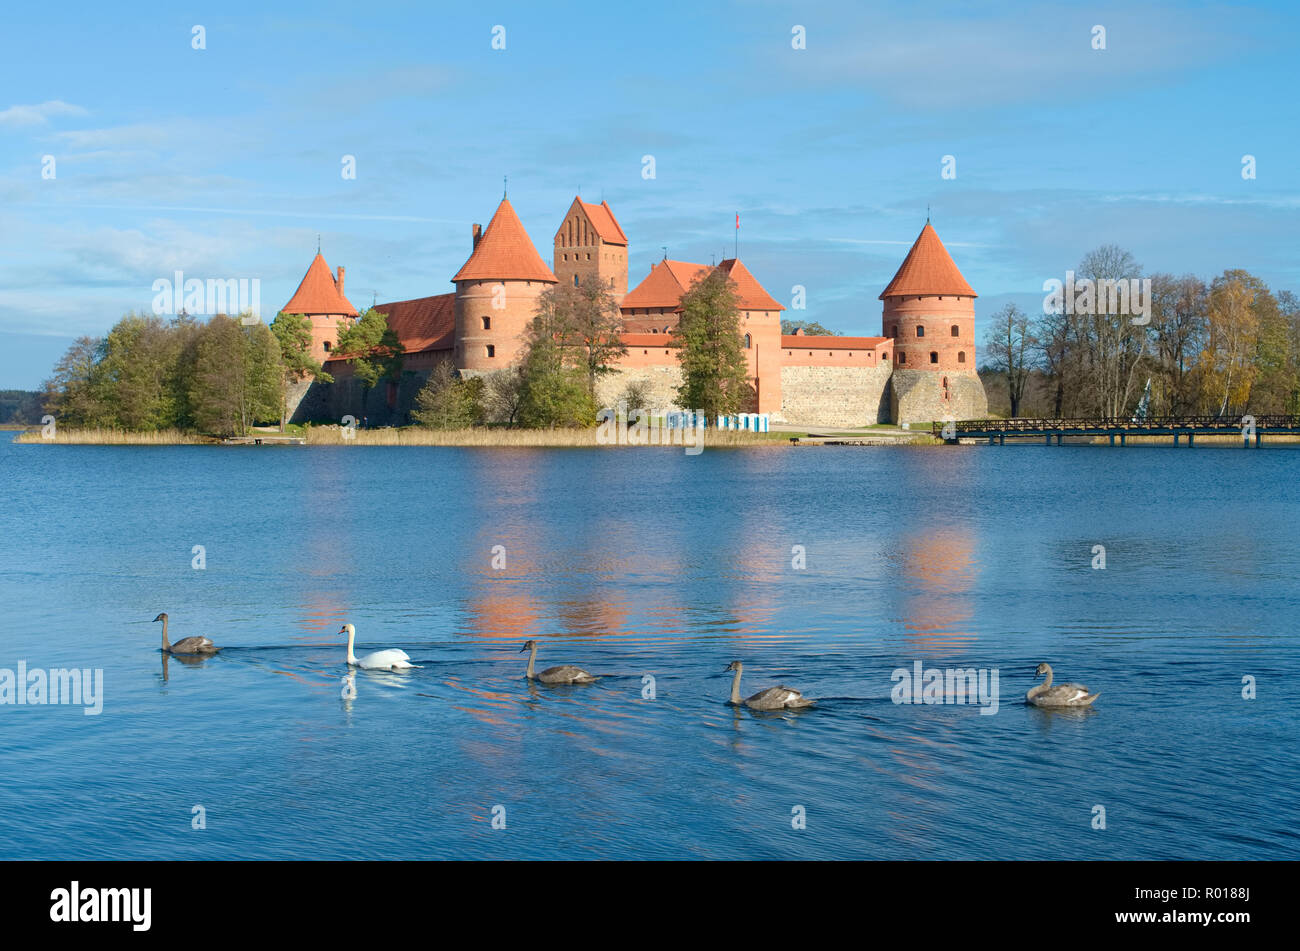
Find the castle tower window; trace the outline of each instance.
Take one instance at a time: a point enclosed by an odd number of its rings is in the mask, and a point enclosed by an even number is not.
[[[951,330],[951,337],[958,337],[960,334],[959,325],[952,325]]]
[[[920,338],[925,336],[925,327],[919,324],[916,328],[916,337]]]
[[[752,336],[748,333],[744,335],[744,343],[745,349],[750,349],[752,346]]]
[[[486,346],[486,354],[488,358],[495,358],[495,346],[490,344]]]
[[[332,345],[330,341],[327,340],[323,342],[323,348],[326,353],[331,352]]]
[[[579,284],[579,277],[576,273],[573,277],[573,283],[576,288]]]
[[[906,356],[905,352],[900,352],[898,355],[898,362],[900,365],[906,363]]]
[[[484,316],[481,318],[482,324],[482,330],[491,330],[491,320],[489,316]]]
[[[966,363],[966,356],[964,351],[958,353],[958,363]]]
[[[930,352],[930,364],[938,364],[938,356],[937,352]]]

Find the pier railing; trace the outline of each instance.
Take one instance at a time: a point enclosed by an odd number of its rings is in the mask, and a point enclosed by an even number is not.
[[[1122,446],[1129,436],[1172,435],[1176,446],[1184,435],[1191,446],[1196,435],[1220,435],[1238,433],[1245,440],[1253,440],[1259,446],[1262,434],[1300,434],[1300,415],[1264,414],[1256,416],[1222,416],[1208,415],[1162,416],[1143,418],[1094,416],[1067,418],[1013,418],[934,422],[933,429],[934,436],[951,443],[963,438],[987,438],[991,442],[1004,443],[1006,438],[1044,437],[1049,443],[1054,437],[1059,444],[1065,436],[1107,436],[1113,445],[1117,436]]]

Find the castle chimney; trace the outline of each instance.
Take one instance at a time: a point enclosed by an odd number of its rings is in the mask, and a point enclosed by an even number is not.
[[[343,266],[339,266],[336,273],[338,274],[336,283],[338,292],[340,296],[344,296],[344,287],[345,269]]]
[[[481,224],[475,223],[472,227],[472,240],[473,248],[476,249],[482,236],[482,228]]]

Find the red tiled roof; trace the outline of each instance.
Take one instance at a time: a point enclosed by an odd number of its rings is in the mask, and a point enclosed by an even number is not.
[[[583,202],[579,196],[577,199],[592,225],[602,240],[607,243],[626,246],[628,242],[626,236],[614,216],[607,202],[602,200],[601,204],[597,205]]]
[[[339,315],[356,316],[357,312],[339,291],[334,276],[322,255],[318,252],[309,267],[297,290],[288,303],[280,311],[287,314],[318,315]]]
[[[503,199],[470,257],[453,278],[453,282],[465,280],[533,280],[556,283],[557,279],[541,258],[510,203],[507,199]]]
[[[854,337],[823,335],[781,335],[781,346],[786,349],[875,349],[892,338],[885,337]]]
[[[928,221],[892,280],[881,294],[879,299],[895,296],[929,296],[934,295],[977,296],[960,272],[933,228]]]
[[[653,265],[650,274],[624,297],[620,305],[623,310],[631,308],[677,308],[682,295],[699,274],[708,270],[708,266],[665,259]]]
[[[738,259],[726,259],[718,266],[725,271],[736,284],[738,303],[742,309],[755,310],[784,310],[783,306],[773,299]]]
[[[665,259],[654,265],[649,275],[624,297],[620,305],[622,310],[650,308],[677,308],[681,297],[696,279],[711,270],[711,266]],[[736,285],[737,301],[740,308],[747,310],[784,310],[783,306],[773,299],[738,259],[726,259],[719,266]]]
[[[452,349],[455,325],[454,312],[455,293],[450,293],[416,299],[375,305],[375,309],[387,315],[389,329],[395,331],[407,354],[420,352]]]

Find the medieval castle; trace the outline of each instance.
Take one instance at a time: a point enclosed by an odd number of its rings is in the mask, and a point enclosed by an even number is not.
[[[358,316],[344,294],[344,267],[334,275],[319,252],[283,312],[308,316],[312,324],[313,354],[336,380],[333,384],[303,383],[293,397],[293,419],[339,419],[345,413],[368,417],[371,424],[406,422],[415,394],[439,361],[448,361],[463,374],[484,373],[510,366],[519,356],[525,328],[534,315],[539,295],[551,285],[594,277],[606,283],[621,309],[627,353],[600,383],[599,405],[612,406],[632,380],[645,381],[649,406],[671,407],[681,375],[671,339],[680,311],[680,297],[710,265],[662,259],[636,287],[628,291],[628,239],[607,202],[592,205],[576,197],[555,234],[551,267],[542,260],[508,199],[503,198],[486,229],[473,225],[471,255],[451,279],[455,292],[377,305],[406,349],[403,378],[377,387],[365,398],[346,361],[333,352],[341,324]],[[734,283],[753,396],[749,409],[788,423],[844,427],[982,417],[987,413],[986,397],[975,367],[974,294],[928,220],[897,272],[883,292],[882,337],[783,335],[780,305],[738,258],[716,264]]]

